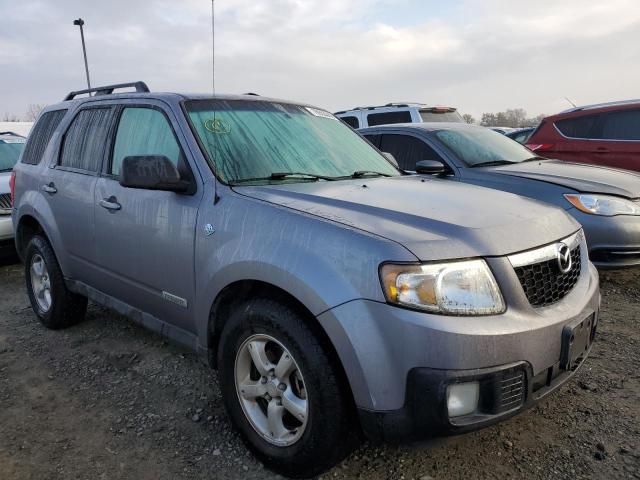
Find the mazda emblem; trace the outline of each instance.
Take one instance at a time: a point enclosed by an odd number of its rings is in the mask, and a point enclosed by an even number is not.
[[[572,262],[570,250],[566,244],[561,242],[557,246],[557,257],[558,267],[561,273],[565,273],[569,272],[572,266]]]

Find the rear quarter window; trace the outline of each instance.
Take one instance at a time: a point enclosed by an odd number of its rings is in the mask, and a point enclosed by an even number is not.
[[[388,124],[405,123],[411,123],[411,113],[408,111],[392,111],[394,112],[374,113],[368,114],[367,119],[368,125],[372,126]]]
[[[358,129],[360,125],[359,126],[359,121],[357,117],[353,116],[345,116],[341,117],[337,117],[351,127],[355,129]]]
[[[34,126],[28,138],[22,157],[21,163],[33,165],[38,165],[40,162],[48,144],[53,134],[68,110],[64,109],[46,112],[42,115]]]

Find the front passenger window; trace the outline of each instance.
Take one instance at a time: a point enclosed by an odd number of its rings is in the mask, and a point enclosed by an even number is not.
[[[111,164],[110,173],[115,176],[119,175],[123,159],[128,156],[151,155],[165,155],[180,171],[182,156],[180,147],[166,116],[160,111],[155,109],[142,107],[127,107],[122,112],[117,131]]]

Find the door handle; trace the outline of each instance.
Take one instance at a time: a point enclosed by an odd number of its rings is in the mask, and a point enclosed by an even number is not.
[[[57,189],[52,181],[48,184],[46,184],[41,187],[41,189],[45,192],[50,194],[54,194],[57,193]]]
[[[108,210],[114,211],[121,210],[121,205],[116,201],[118,200],[114,197],[112,196],[108,198],[100,200],[99,203],[102,207]]]
[[[596,147],[595,153],[610,153],[610,150],[606,148],[602,147],[598,147],[597,149]]]

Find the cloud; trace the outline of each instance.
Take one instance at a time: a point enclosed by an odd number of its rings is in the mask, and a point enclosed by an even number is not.
[[[579,103],[636,97],[640,65],[640,4],[634,0],[612,0],[598,3],[581,0],[518,2],[503,0],[441,2],[433,0],[216,0],[216,86],[219,91],[234,93],[253,91],[266,95],[301,100],[335,110],[359,105],[411,100],[454,105],[477,116],[482,112],[523,106],[530,114],[551,113],[567,107],[564,95]],[[86,22],[86,38],[93,84],[100,84],[143,79],[155,90],[188,91],[211,91],[210,1],[206,0],[89,1],[59,0],[55,2],[2,0],[3,27],[0,31],[0,66],[3,72],[0,112],[22,113],[28,104],[57,102],[67,91],[84,86],[84,72],[78,32],[71,22],[80,15]]]

